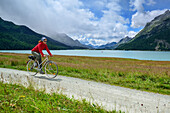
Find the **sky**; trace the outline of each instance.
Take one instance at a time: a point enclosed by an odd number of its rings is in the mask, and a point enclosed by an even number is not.
[[[44,34],[52,38],[58,33],[65,33],[69,36],[75,40],[79,40],[82,44],[89,44],[97,46],[113,42],[117,42],[121,39],[127,36],[133,38],[146,24],[152,20],[157,16],[164,13],[166,10],[170,9],[170,0],[0,0],[0,17],[5,20],[13,22],[18,25],[25,25],[35,31],[39,33]]]

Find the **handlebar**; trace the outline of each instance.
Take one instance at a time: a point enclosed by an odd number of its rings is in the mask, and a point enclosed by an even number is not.
[[[49,55],[45,55],[46,58],[51,56]]]

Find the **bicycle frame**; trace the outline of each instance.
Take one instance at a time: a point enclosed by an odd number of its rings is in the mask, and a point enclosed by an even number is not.
[[[38,65],[39,69],[42,69],[45,65],[50,60],[48,59],[48,55],[46,55],[46,58],[41,62],[41,64]],[[42,65],[42,67],[40,68],[40,65]],[[43,65],[42,64],[43,64]]]
[[[50,55],[46,55],[46,57],[39,65],[39,62],[35,59],[29,57],[30,59],[27,63],[27,70],[29,74],[34,76],[35,75],[38,73],[39,70],[40,74],[42,69],[44,66],[45,74],[50,78],[55,78],[57,76],[58,72],[58,67],[56,63],[52,61],[50,61],[48,57]],[[36,62],[38,65],[38,66],[35,64]],[[42,65],[41,67],[40,69],[40,65]]]

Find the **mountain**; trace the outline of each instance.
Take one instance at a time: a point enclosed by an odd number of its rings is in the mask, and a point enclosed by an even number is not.
[[[87,44],[89,45],[85,45],[90,49],[96,49],[100,46],[95,46],[91,44]]]
[[[126,37],[122,39],[115,45],[114,45],[113,49],[117,48],[119,45],[127,43],[133,39],[127,36]]]
[[[114,49],[120,45],[121,44],[123,44],[128,42],[133,39],[131,38],[127,36],[127,37],[124,38],[119,41],[118,43],[114,42],[108,43],[106,45],[102,45],[96,48],[99,49]]]
[[[81,44],[78,40],[74,40],[70,37],[63,33],[59,33],[52,37],[53,39],[66,45],[70,46],[74,48],[89,48],[85,45]]]
[[[109,43],[105,44],[107,45],[102,45],[96,48],[99,49],[111,49],[115,46],[114,45],[118,44],[116,42],[113,42]]]
[[[120,40],[117,44],[118,45],[122,44],[127,43],[131,40],[133,39],[127,36],[126,37]]]
[[[49,49],[72,49],[72,47],[66,45],[52,39],[44,35],[40,34],[37,33],[33,31],[29,28],[25,26],[16,25],[13,23],[8,21],[4,21],[0,16],[0,45],[0,50],[24,50],[26,49],[31,50],[38,42],[43,36],[47,37],[48,42],[47,43]]]
[[[168,9],[165,13],[156,17],[150,22],[146,24],[146,25],[133,39],[127,43],[119,45],[116,49],[125,50],[168,50],[169,52],[170,48],[170,12]]]

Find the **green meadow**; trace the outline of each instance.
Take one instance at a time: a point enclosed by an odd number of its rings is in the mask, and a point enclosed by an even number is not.
[[[31,87],[26,88],[22,86],[9,84],[5,84],[1,82],[0,83],[0,109],[1,113],[45,113],[68,113],[92,113],[96,112],[103,113],[116,113],[116,111],[107,111],[97,105],[93,104],[91,104],[85,100],[80,101],[76,100],[73,98],[71,99],[67,97],[64,95],[55,93],[51,94],[47,94],[43,91],[40,91],[34,90],[34,88],[30,86]],[[121,113],[121,111],[118,112]]]
[[[70,56],[65,56],[53,55],[55,56],[49,59],[54,61],[58,64],[59,70],[59,75],[74,77],[83,79],[88,80],[114,85],[130,88],[145,91],[163,94],[170,95],[170,61],[155,61],[137,60],[133,59],[117,58],[110,58],[92,57]],[[0,67],[5,68],[9,68],[13,69],[24,70],[26,71],[26,62],[29,60],[28,57],[29,54],[25,54],[5,53],[0,53]]]

